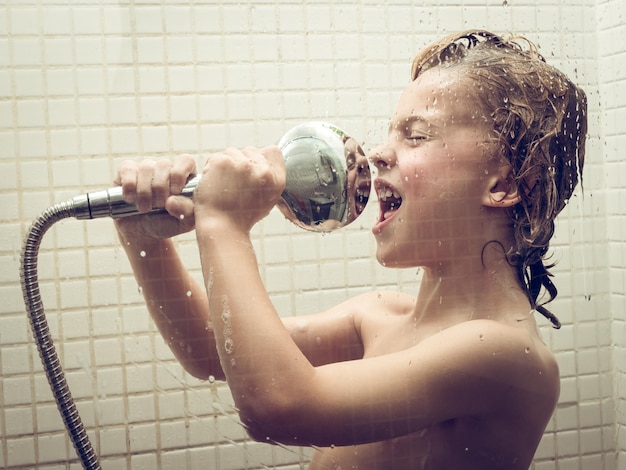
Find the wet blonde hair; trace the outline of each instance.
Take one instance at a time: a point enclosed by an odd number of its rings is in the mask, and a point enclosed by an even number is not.
[[[448,36],[421,51],[414,59],[411,74],[413,81],[425,71],[435,67],[453,68],[460,73],[460,86],[466,85],[466,92],[493,127],[493,137],[498,146],[500,155],[509,163],[521,201],[509,210],[514,228],[515,244],[508,254],[510,262],[516,267],[520,281],[533,309],[540,312],[550,320],[555,328],[560,328],[560,321],[542,305],[556,298],[557,290],[550,278],[549,266],[544,264],[550,240],[554,233],[554,219],[566,205],[580,179],[581,186],[587,127],[585,93],[557,69],[547,64],[535,45],[523,37],[505,38],[483,30],[470,30]],[[541,305],[537,303],[542,286],[549,293],[549,299]]]

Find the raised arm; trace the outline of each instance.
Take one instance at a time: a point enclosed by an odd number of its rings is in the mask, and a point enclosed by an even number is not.
[[[125,161],[120,167],[114,183],[123,187],[125,200],[137,204],[142,213],[156,207],[166,207],[170,215],[137,216],[116,220],[116,226],[119,237],[152,318],[164,339],[187,372],[200,379],[214,378],[220,380],[225,378],[217,351],[206,291],[189,273],[181,260],[171,237],[192,230],[194,226],[193,202],[186,197],[176,197],[195,168],[193,157],[182,155],[173,160],[145,160],[141,162]],[[354,324],[355,313],[360,307],[351,301],[320,314],[303,317],[290,317],[282,319],[284,328],[311,362],[316,365],[353,359],[362,355],[362,345]]]
[[[205,289],[194,280],[182,263],[171,237],[192,230],[194,225],[193,202],[187,198],[178,195],[189,177],[195,172],[194,159],[188,155],[182,155],[173,160],[145,160],[141,162],[125,161],[120,167],[114,182],[123,188],[124,197],[127,202],[135,203],[141,212],[146,212],[154,208],[166,208],[169,214],[130,217],[116,220],[116,229],[152,318],[177,359],[190,374],[203,379],[213,376],[218,379],[224,378],[216,348],[209,315]]]

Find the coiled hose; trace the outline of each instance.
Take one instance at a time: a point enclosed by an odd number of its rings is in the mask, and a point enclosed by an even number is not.
[[[56,221],[75,216],[73,204],[69,201],[64,203],[57,204],[47,209],[34,221],[30,228],[24,243],[21,259],[21,282],[25,306],[30,319],[32,332],[37,345],[42,364],[62,418],[71,440],[84,468],[90,470],[97,470],[101,468],[96,455],[77,410],[51,337],[40,294],[37,272],[37,258],[40,244],[44,234]]]

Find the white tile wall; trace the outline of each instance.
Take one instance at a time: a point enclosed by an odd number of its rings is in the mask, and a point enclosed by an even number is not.
[[[584,196],[577,194],[560,221],[554,244],[560,295],[553,308],[565,324],[560,331],[541,327],[559,360],[563,379],[561,401],[536,455],[535,470],[626,468],[625,420],[626,360],[626,169],[622,149],[626,147],[626,13],[623,0],[361,0],[303,3],[292,0],[164,2],[137,0],[127,5],[114,1],[9,0],[0,5],[0,404],[0,465],[4,468],[79,468],[57,412],[31,339],[19,287],[19,251],[28,225],[45,207],[88,190],[107,187],[121,159],[189,152],[199,156],[223,147],[274,143],[289,126],[309,119],[326,119],[344,127],[370,147],[382,138],[399,92],[407,82],[411,57],[419,48],[450,31],[475,27],[526,34],[539,43],[545,56],[577,80],[588,92],[590,125]],[[71,388],[105,469],[303,468],[311,454],[307,449],[283,448],[250,442],[239,424],[227,389],[221,384],[201,383],[184,374],[150,323],[109,220],[63,221],[45,235],[39,262],[42,296]],[[265,279],[279,309],[286,314],[315,312],[354,294],[375,287],[416,288],[415,273],[386,271],[372,260],[373,241],[369,233],[371,210],[360,223],[326,237],[296,230],[275,213],[257,229],[255,241]],[[192,237],[182,237],[178,247],[197,276],[199,265]]]
[[[626,316],[626,169],[622,148],[626,141],[626,95],[624,91],[626,84],[626,48],[623,40],[618,39],[626,36],[626,5],[619,1],[606,1],[598,3],[596,15],[598,24],[597,43],[602,45],[602,53],[599,59],[598,76],[602,110],[603,138],[601,150],[604,154],[603,172],[605,176],[607,189],[605,205],[608,220],[607,227],[607,236],[609,243],[607,261],[610,289],[610,304],[613,315],[612,331],[614,348],[615,392],[616,407],[614,412],[616,425],[614,432],[617,455],[615,468],[626,469],[626,444],[624,440],[624,431],[626,427],[626,416],[624,412],[626,401],[626,338],[625,334]]]

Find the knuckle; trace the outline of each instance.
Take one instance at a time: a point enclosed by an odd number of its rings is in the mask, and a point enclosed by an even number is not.
[[[173,163],[168,159],[158,159],[154,164],[157,169],[162,170],[166,170],[170,169],[173,165]]]
[[[137,167],[139,171],[152,171],[156,165],[155,161],[151,159],[143,159],[139,162]]]

